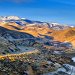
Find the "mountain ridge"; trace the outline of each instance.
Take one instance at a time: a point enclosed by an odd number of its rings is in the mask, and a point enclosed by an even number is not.
[[[64,25],[57,23],[50,23],[38,21],[34,21],[26,19],[22,19],[18,17],[14,16],[10,16],[10,20],[9,21],[7,20],[3,21],[5,20],[1,21],[0,22],[0,26],[10,30],[12,30],[16,31],[30,34],[35,37],[38,37],[43,38],[45,37],[40,35],[51,36],[55,38],[53,39],[59,41],[63,42],[68,41],[66,42],[70,42],[74,45],[72,46],[75,46],[74,42],[75,42],[74,40],[75,36],[75,27],[73,26]],[[16,18],[20,20],[18,20],[14,19]],[[25,21],[26,20],[28,21]]]
[[[40,25],[38,26],[43,25],[44,26],[45,25],[49,27],[50,28],[57,29],[58,30],[67,28],[72,27],[74,26],[70,26],[63,24],[55,23],[51,23],[39,21],[35,21],[24,18],[21,18],[17,16],[3,16],[5,17],[1,16],[0,18],[0,22],[8,23],[9,22],[13,22],[19,25],[23,26],[28,25],[26,26],[33,25],[31,26],[36,25]]]

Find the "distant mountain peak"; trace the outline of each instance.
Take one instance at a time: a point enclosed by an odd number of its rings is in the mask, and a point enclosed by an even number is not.
[[[21,19],[17,16],[0,16],[0,20],[13,20],[11,19],[15,20],[19,20]]]

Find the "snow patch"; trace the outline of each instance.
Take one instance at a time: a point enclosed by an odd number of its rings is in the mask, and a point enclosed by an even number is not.
[[[73,62],[75,62],[75,57],[72,58]]]

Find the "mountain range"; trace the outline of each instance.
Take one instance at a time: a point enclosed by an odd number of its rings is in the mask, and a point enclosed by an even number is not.
[[[43,36],[41,35],[45,35],[53,37],[54,39],[55,40],[63,42],[69,42],[73,44],[73,46],[75,46],[74,42],[75,44],[75,27],[73,26],[66,25],[57,23],[50,23],[38,21],[33,21],[28,19],[22,18],[20,18],[16,16],[11,16],[5,17],[1,16],[0,19],[0,25],[1,27],[0,27],[0,32],[4,33],[3,32],[6,31],[4,32],[6,32],[4,37],[8,36],[6,34],[6,33],[10,33],[8,34],[16,38],[17,36],[17,39],[21,37],[25,37],[21,35],[25,33],[26,33],[31,35],[35,37],[39,37],[42,38]],[[4,28],[4,31],[2,31],[1,32],[2,28],[2,27],[6,28],[5,30]],[[10,32],[13,30],[15,31],[12,33]],[[9,30],[12,30],[10,31],[8,31],[6,30],[7,29]],[[19,36],[16,35],[17,33],[18,35]]]

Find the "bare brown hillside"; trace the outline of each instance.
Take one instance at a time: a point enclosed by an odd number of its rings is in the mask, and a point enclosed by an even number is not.
[[[15,30],[16,31],[28,33],[36,37],[41,37],[40,34],[43,35],[51,36],[55,38],[53,39],[59,41],[64,42],[70,42],[74,45],[72,46],[75,46],[75,28],[70,28],[63,30],[54,30],[44,26],[19,26],[18,24],[14,23],[0,23],[0,27],[1,26],[10,30]]]

